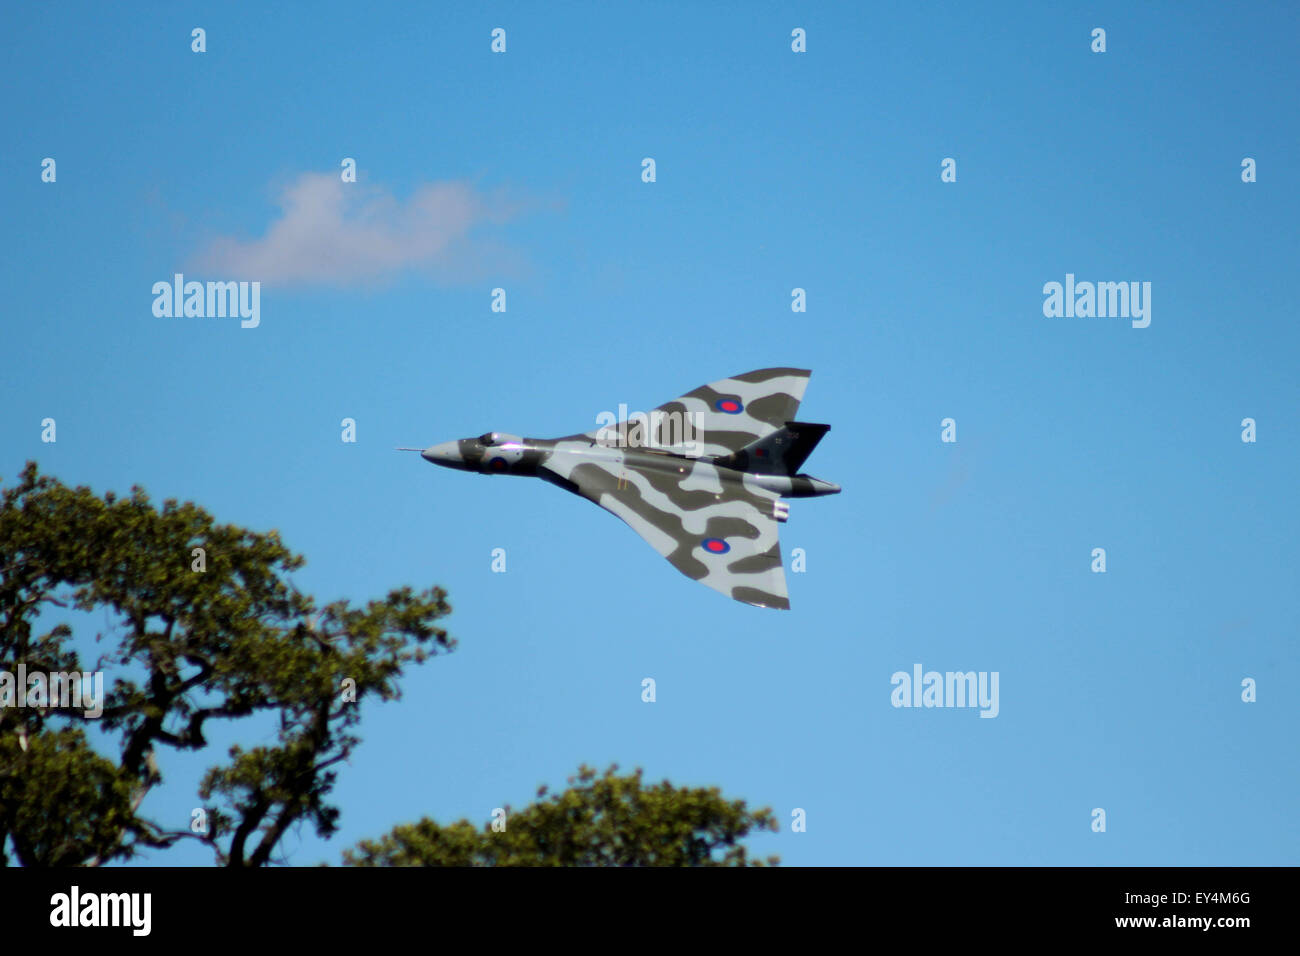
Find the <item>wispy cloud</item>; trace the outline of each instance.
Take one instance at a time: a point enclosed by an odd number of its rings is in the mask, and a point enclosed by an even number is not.
[[[481,227],[504,223],[522,210],[497,196],[482,194],[467,182],[451,181],[423,185],[402,201],[381,188],[342,182],[337,174],[304,173],[281,193],[281,213],[261,238],[220,237],[212,241],[199,258],[199,266],[228,275],[259,280],[266,283],[352,285],[379,282],[407,271],[422,271],[441,281],[475,281],[502,268],[519,266],[519,256],[495,240],[480,235]]]

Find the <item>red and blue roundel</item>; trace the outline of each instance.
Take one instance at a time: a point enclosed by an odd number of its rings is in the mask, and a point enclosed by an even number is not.
[[[726,554],[730,549],[730,545],[721,539],[715,538],[706,538],[701,543],[702,548],[712,554]]]
[[[717,410],[726,414],[740,414],[744,409],[744,405],[739,399],[733,398],[720,398],[714,403]]]
[[[490,470],[498,472],[506,470],[507,466],[507,460],[499,456],[492,458],[489,462],[489,466]]]

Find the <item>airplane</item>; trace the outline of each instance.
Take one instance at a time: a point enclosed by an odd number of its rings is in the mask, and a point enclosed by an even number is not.
[[[418,449],[425,460],[443,467],[492,475],[506,474],[538,477],[593,502],[622,519],[683,574],[739,602],[772,609],[790,609],[776,525],[788,520],[788,505],[779,499],[838,494],[841,486],[798,472],[831,426],[794,421],[811,371],[791,368],[767,368],[706,384],[656,409],[589,432],[553,439],[525,438],[497,431]]]

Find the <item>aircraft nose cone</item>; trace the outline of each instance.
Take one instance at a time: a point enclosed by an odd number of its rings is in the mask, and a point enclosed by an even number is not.
[[[459,450],[459,444],[456,440],[433,445],[423,450],[420,455],[431,463],[454,467],[463,464],[462,457]]]

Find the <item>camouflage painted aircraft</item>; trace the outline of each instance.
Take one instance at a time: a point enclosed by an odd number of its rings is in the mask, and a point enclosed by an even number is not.
[[[776,525],[788,519],[788,506],[779,499],[839,494],[840,486],[798,472],[830,426],[793,421],[811,371],[771,367],[704,385],[646,414],[640,412],[591,432],[554,439],[531,439],[499,432],[434,445],[420,452],[427,461],[450,468],[492,474],[536,476],[591,501],[622,519],[682,573],[736,600],[763,608],[790,608]]]

